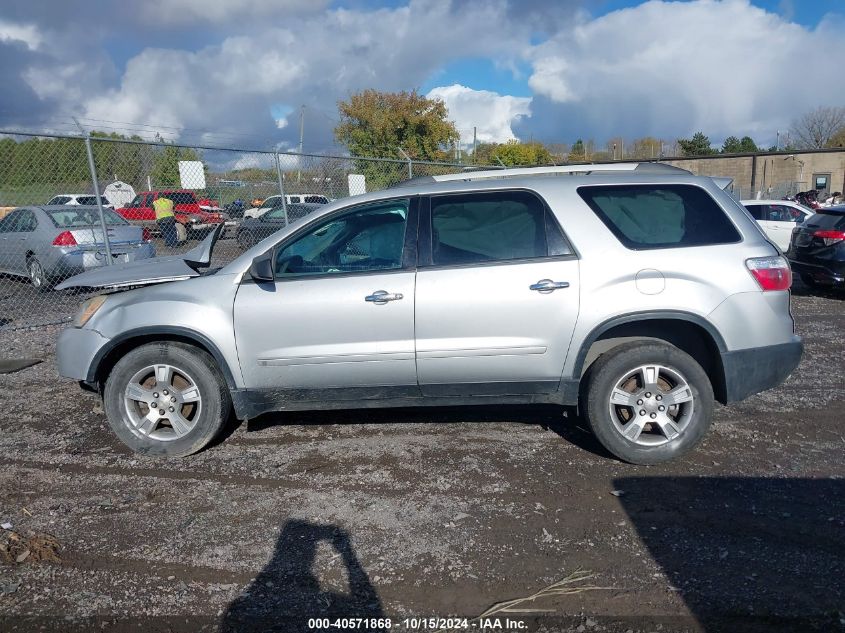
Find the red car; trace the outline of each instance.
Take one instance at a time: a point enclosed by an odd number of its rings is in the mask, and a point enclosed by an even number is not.
[[[205,235],[226,219],[225,215],[217,211],[209,210],[207,206],[201,204],[192,191],[180,189],[140,192],[127,206],[115,210],[124,218],[134,224],[145,226],[151,229],[156,229],[156,217],[153,205],[154,200],[163,197],[169,198],[174,204],[174,212],[176,223],[184,227],[184,234],[177,228],[181,238],[200,237]]]

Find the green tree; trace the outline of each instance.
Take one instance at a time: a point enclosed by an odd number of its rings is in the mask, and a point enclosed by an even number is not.
[[[151,176],[153,186],[157,188],[168,187],[179,187],[181,182],[178,165],[179,161],[200,161],[201,158],[197,151],[191,148],[184,148],[171,145],[165,145],[154,152]],[[204,169],[207,173],[207,168],[204,164]]]
[[[729,136],[724,142],[721,151],[723,153],[749,153],[761,151],[751,137],[745,136],[740,139],[734,136]]]
[[[678,139],[678,143],[684,156],[694,156],[711,155],[717,152],[711,147],[711,143],[708,137],[702,132],[698,132],[693,135],[691,139]]]
[[[583,141],[580,137],[572,146],[568,158],[570,162],[577,162],[586,160],[586,149]]]

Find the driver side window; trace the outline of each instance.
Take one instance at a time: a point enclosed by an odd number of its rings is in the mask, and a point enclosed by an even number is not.
[[[276,278],[286,278],[296,276],[401,269],[408,215],[409,201],[399,200],[362,207],[322,222],[292,243],[278,250],[275,256],[274,267]]]

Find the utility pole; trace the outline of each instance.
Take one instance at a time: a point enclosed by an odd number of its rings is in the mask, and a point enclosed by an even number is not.
[[[304,103],[301,107],[300,116],[300,137],[298,151],[299,155],[299,167],[297,180],[301,183],[301,165],[303,149],[304,135],[304,115],[305,107]]]
[[[477,128],[475,125],[473,128],[473,163],[477,163],[477,157],[476,153],[477,149]]]

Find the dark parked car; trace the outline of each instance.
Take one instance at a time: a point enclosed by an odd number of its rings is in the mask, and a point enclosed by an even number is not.
[[[285,219],[285,210],[281,205],[274,208],[257,218],[246,217],[238,227],[236,236],[239,246],[245,250],[279,230],[285,227],[288,223],[302,218],[323,205],[315,203],[287,204],[287,223]]]
[[[835,207],[821,208],[794,229],[787,256],[793,270],[800,275],[801,280],[809,286],[828,285],[845,286],[845,204]]]

